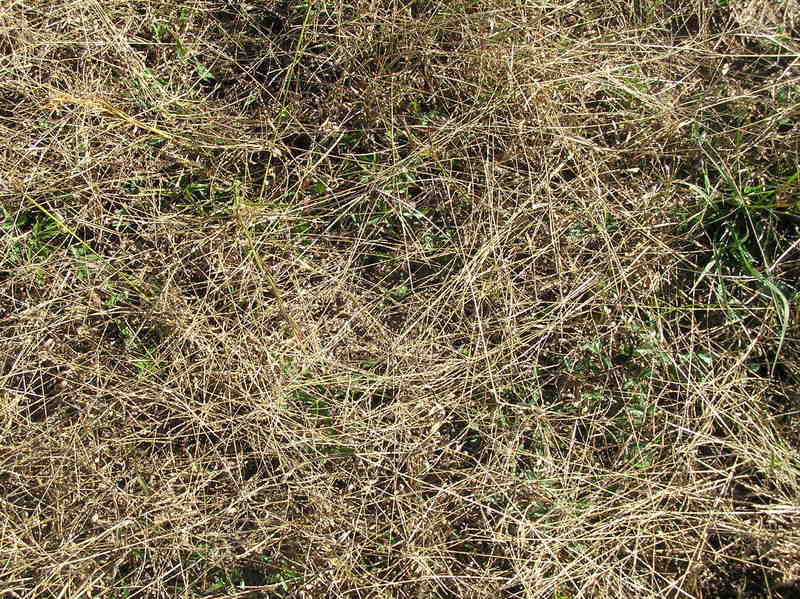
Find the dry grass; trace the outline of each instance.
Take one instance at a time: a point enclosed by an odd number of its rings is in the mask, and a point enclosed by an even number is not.
[[[800,576],[800,341],[798,337],[800,44],[793,2],[631,0],[547,3],[506,0],[338,0],[298,2],[11,0],[0,7],[0,365],[0,593],[4,597],[407,597],[412,598],[791,597]]]

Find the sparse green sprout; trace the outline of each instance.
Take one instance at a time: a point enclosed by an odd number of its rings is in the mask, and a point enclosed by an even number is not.
[[[157,22],[152,25],[153,34],[155,41],[160,43],[164,41],[169,33],[170,29],[168,24],[164,22]]]
[[[215,75],[204,65],[198,61],[195,66],[195,71],[199,78],[201,82],[207,83],[211,82],[215,79]]]

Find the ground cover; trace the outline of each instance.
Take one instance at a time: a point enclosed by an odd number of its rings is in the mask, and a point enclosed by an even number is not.
[[[506,0],[308,0],[240,3],[206,0],[12,0],[0,8],[0,594],[10,597],[411,597],[415,598],[794,597],[800,593],[800,234],[800,12],[795,2],[620,0],[561,2]]]

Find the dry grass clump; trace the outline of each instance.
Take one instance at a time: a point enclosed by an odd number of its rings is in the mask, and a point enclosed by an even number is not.
[[[349,0],[234,3],[35,0],[0,7],[0,365],[0,595],[11,597],[407,597],[420,598],[789,597],[798,592],[800,552],[799,181],[800,42],[795,4],[663,0],[583,2]]]

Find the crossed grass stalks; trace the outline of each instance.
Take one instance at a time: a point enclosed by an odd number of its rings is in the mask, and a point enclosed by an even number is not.
[[[166,141],[185,148],[197,149],[197,146],[182,136],[173,134],[138,119],[101,97],[81,98],[66,94],[60,93],[54,95],[45,107],[50,109],[72,104],[90,109],[107,116],[114,117],[132,126],[151,133]],[[149,291],[147,283],[140,278],[132,276],[116,267],[76,233],[61,217],[31,196],[26,195],[26,200],[53,221],[62,232],[75,240],[88,254],[108,267],[116,274],[121,276],[130,287],[141,297],[149,303],[153,301],[153,293]],[[295,336],[302,344],[305,340],[305,335],[298,323],[289,312],[280,289],[276,283],[269,268],[257,251],[251,230],[245,224],[238,209],[240,199],[237,191],[235,198],[235,210],[239,227],[246,237],[249,252],[256,266],[267,282],[281,316],[291,328]],[[196,168],[201,165],[182,159]]]

